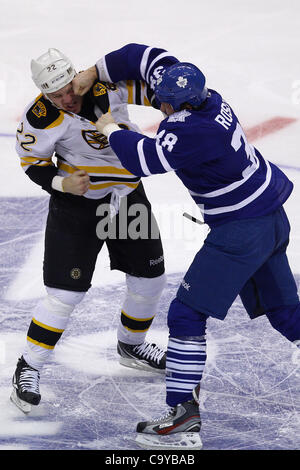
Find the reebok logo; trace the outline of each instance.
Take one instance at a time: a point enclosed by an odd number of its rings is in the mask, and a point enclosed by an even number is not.
[[[183,279],[182,283],[181,284],[185,290],[186,289],[188,292],[190,289],[190,284],[189,284]]]
[[[162,262],[163,262],[164,258],[164,257],[162,254],[159,258],[155,259],[150,259],[149,262],[150,266],[154,266]]]

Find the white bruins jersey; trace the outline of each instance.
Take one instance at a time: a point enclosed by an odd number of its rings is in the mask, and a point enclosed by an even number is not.
[[[139,131],[136,125],[130,122],[127,108],[127,104],[135,104],[150,105],[151,91],[143,82],[129,80],[115,84],[97,81],[84,98],[82,109],[79,115],[67,112],[57,108],[41,93],[25,110],[21,119],[17,132],[16,150],[21,160],[21,166],[30,178],[49,192],[52,193],[51,183],[54,175],[68,176],[77,170],[84,170],[89,174],[90,180],[89,190],[83,195],[87,198],[92,199],[101,199],[111,192],[124,197],[138,186],[140,178],[134,175],[124,168],[110,146],[107,138],[98,132],[95,126],[95,120],[109,110],[120,127]],[[88,110],[83,118],[83,109]]]

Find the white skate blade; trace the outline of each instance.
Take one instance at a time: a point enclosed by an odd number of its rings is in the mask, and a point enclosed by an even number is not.
[[[30,413],[32,409],[32,405],[31,404],[26,402],[18,397],[15,389],[14,388],[11,394],[10,399],[22,412],[26,414]]]
[[[120,357],[119,359],[119,363],[124,366],[127,367],[140,370],[144,370],[150,372],[165,374],[165,369],[157,369],[152,367],[148,364],[138,360],[136,360],[133,358],[128,358]]]
[[[201,450],[203,446],[199,433],[195,432],[186,433],[182,432],[168,435],[164,435],[160,436],[151,434],[142,433],[138,433],[135,441],[141,448],[156,450],[154,449],[172,450],[176,449],[183,450]]]

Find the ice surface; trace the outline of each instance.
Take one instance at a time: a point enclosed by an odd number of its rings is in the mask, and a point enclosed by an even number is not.
[[[30,449],[137,449],[134,439],[136,422],[160,415],[164,409],[165,389],[163,375],[132,370],[119,365],[116,350],[116,331],[121,303],[124,293],[123,284],[92,289],[73,314],[68,328],[56,348],[55,355],[43,371],[41,382],[42,403],[27,417],[9,403],[10,383],[16,359],[25,342],[25,327],[30,311],[36,300],[28,300],[25,304],[12,301],[1,303],[0,321],[3,328],[2,340],[6,346],[5,363],[1,366],[0,383],[0,404],[1,414],[0,443],[6,446],[22,445]],[[201,393],[202,437],[205,449],[299,449],[300,443],[299,363],[293,364],[292,357],[295,348],[277,334],[264,317],[250,322],[237,298],[225,322],[210,319],[208,326],[208,359],[203,380]],[[149,337],[164,347],[167,341],[166,322],[167,307],[177,288],[181,276],[174,274],[169,276],[168,285],[160,304],[160,315],[155,318]]]
[[[299,140],[300,120],[300,64],[298,59],[300,39],[300,5],[298,1],[259,0],[213,0],[209,2],[170,0],[141,3],[136,0],[105,2],[76,0],[66,1],[12,0],[1,4],[0,27],[0,131],[1,153],[0,219],[0,449],[137,449],[134,439],[136,422],[158,415],[164,409],[165,385],[161,375],[132,370],[119,365],[116,350],[116,331],[124,290],[124,274],[109,270],[109,261],[105,248],[99,258],[93,280],[93,287],[73,314],[68,328],[56,348],[54,357],[43,371],[41,381],[42,403],[27,417],[9,402],[11,380],[17,358],[24,346],[32,309],[44,292],[42,278],[43,235],[49,197],[23,174],[14,150],[14,134],[24,106],[38,93],[30,79],[29,62],[50,47],[57,47],[72,58],[77,70],[90,66],[103,54],[130,42],[163,46],[183,60],[196,62],[207,75],[208,85],[220,91],[232,105],[246,130],[275,117],[295,118],[295,122],[254,142],[265,157],[282,166],[296,187],[285,206],[292,224],[291,241],[288,252],[291,265],[299,284],[300,266],[300,217],[299,213],[300,187]],[[292,450],[300,448],[300,409],[299,368],[294,347],[272,329],[264,316],[250,322],[238,298],[224,321],[210,320],[208,330],[208,359],[201,391],[202,438],[204,449]],[[207,228],[196,226],[181,216],[184,211],[197,215],[190,197],[173,174],[144,179],[144,184],[162,230],[168,278],[168,284],[161,300],[160,311],[153,324],[148,337],[165,347],[167,341],[166,317],[169,303],[174,295],[184,273],[207,234]],[[130,107],[132,118],[150,135],[161,118],[159,111]]]

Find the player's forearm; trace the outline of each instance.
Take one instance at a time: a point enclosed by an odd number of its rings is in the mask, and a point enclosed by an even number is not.
[[[121,161],[122,165],[134,175],[142,177],[166,173],[170,169],[165,168],[160,161],[157,151],[156,139],[144,136],[144,135],[137,132],[126,130],[119,131],[114,131],[109,134],[109,142],[111,147]]]
[[[31,180],[35,183],[42,187],[44,190],[51,194],[52,193],[54,189],[52,185],[52,181],[55,176],[56,176],[58,171],[57,167],[53,166],[42,167],[40,166],[31,165],[26,171],[26,173]]]
[[[160,48],[139,44],[131,43],[117,50],[107,54],[96,63],[96,66],[100,80],[106,80],[114,83],[125,80],[141,80],[149,84],[152,88],[159,77],[162,70],[178,61],[179,60],[165,50]]]
[[[107,54],[96,62],[96,67],[99,79],[102,80],[112,82],[117,82],[129,79],[142,80],[143,78],[141,74],[139,65],[142,59],[144,53],[147,48],[147,45],[133,44],[128,44],[121,48]]]
[[[144,78],[141,74],[139,65],[147,46],[133,44],[129,44],[120,49],[112,52],[99,59],[95,65],[76,75],[72,82],[74,94],[81,96],[88,92],[88,91],[94,84],[95,80],[114,83],[129,79],[138,80],[144,80]]]
[[[162,165],[156,148],[157,140],[154,138],[150,138],[138,132],[122,129],[116,124],[111,113],[106,113],[99,118],[95,124],[98,131],[103,134],[108,138],[110,145],[112,149],[118,157],[124,167],[133,174],[137,176],[148,176],[152,174],[163,173],[167,171]]]
[[[82,170],[75,171],[72,175],[65,177],[61,176],[57,174],[58,170],[56,166],[46,167],[40,167],[32,165],[26,170],[26,173],[32,181],[39,185],[46,191],[51,194],[55,191],[63,192],[81,196],[87,192],[89,188],[89,183],[90,183],[88,174]]]
[[[144,172],[141,165],[137,149],[138,147],[138,143],[144,136],[136,132],[124,130],[119,131],[114,131],[109,134],[109,140],[111,147],[118,157],[124,167],[133,174],[137,176],[147,176]]]

